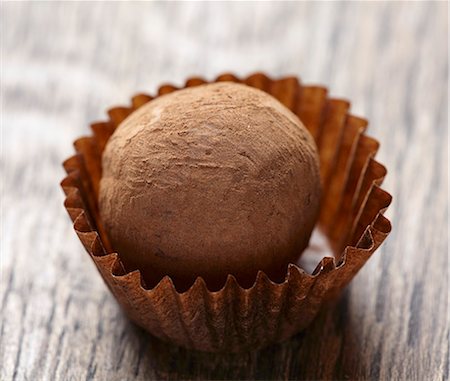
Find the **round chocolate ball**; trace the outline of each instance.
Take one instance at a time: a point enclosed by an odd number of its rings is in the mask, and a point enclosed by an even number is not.
[[[231,83],[214,83],[178,91],[160,97],[143,106],[126,118],[118,127],[107,143],[102,159],[103,172],[100,187],[99,204],[100,216],[113,246],[128,270],[140,269],[147,283],[153,285],[166,275],[170,276],[178,288],[188,288],[198,276],[202,277],[211,289],[221,287],[229,274],[233,274],[243,286],[251,285],[260,269],[274,279],[281,279],[289,262],[295,261],[307,245],[318,215],[320,195],[320,182],[317,150],[313,139],[297,117],[273,97],[262,91],[243,85]]]

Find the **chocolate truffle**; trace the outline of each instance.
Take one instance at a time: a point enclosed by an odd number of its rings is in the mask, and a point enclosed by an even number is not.
[[[281,279],[289,262],[295,261],[307,245],[318,215],[320,195],[320,183],[317,152],[313,139],[297,117],[274,98],[262,91],[243,85],[223,82],[184,89],[160,97],[139,108],[121,123],[109,140],[102,157],[103,174],[100,185],[99,206],[102,221],[112,243],[128,270],[140,269],[146,282],[154,284],[166,275],[170,276],[178,288],[186,288],[200,275],[212,289],[221,287],[228,274],[233,274],[243,286],[251,285],[259,269],[275,279]]]

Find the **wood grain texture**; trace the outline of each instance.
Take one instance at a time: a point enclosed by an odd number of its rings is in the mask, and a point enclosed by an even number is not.
[[[38,3],[3,3],[1,12],[2,62],[2,182],[0,380],[281,379],[432,380],[449,379],[448,232],[448,4],[443,2],[413,3],[404,2],[288,3]],[[304,82],[327,85],[335,96],[351,99],[353,113],[369,118],[369,134],[381,141],[379,159],[390,171],[384,186],[395,197],[388,214],[393,223],[393,232],[350,285],[340,300],[325,307],[311,327],[287,342],[258,352],[239,355],[210,355],[191,352],[160,342],[131,324],[122,313],[78,241],[62,205],[63,195],[58,185],[64,174],[60,163],[72,153],[72,140],[88,132],[88,123],[103,118],[105,108],[124,103],[138,91],[154,93],[160,83],[182,84],[185,78],[194,74],[211,78],[227,70],[243,76],[258,69],[276,75],[297,74]]]

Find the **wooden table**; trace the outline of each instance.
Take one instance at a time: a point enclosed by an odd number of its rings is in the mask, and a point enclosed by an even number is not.
[[[449,378],[448,239],[448,35],[447,3],[368,2],[324,3],[34,3],[6,3],[2,5],[2,186],[0,380],[30,380],[263,379],[443,380]],[[393,232],[336,303],[326,307],[310,328],[287,342],[256,353],[237,355],[212,355],[195,353],[160,342],[128,322],[105,286],[76,237],[62,204],[64,195],[58,185],[64,174],[60,163],[73,152],[71,142],[88,131],[89,122],[103,118],[106,107],[125,103],[137,91],[153,92],[162,81],[181,85],[187,76],[198,74],[211,78],[226,70],[242,76],[260,69],[274,76],[289,74],[299,75],[305,83],[327,84],[333,96],[351,99],[354,113],[370,119],[369,134],[382,142],[378,158],[390,171],[384,187],[395,197],[388,214],[393,223]]]

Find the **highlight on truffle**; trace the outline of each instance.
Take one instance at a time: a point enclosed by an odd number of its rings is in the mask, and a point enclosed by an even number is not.
[[[121,123],[109,140],[102,157],[102,178],[100,183],[99,204],[100,216],[114,248],[129,271],[139,269],[147,283],[155,284],[166,275],[170,276],[178,288],[188,288],[200,275],[213,290],[223,285],[228,274],[234,275],[243,287],[252,285],[259,269],[275,280],[280,280],[285,274],[287,264],[295,261],[306,247],[318,215],[321,190],[317,149],[312,138],[297,116],[271,96],[259,90],[243,85],[225,82],[204,85],[177,91],[160,97],[139,108]]]

